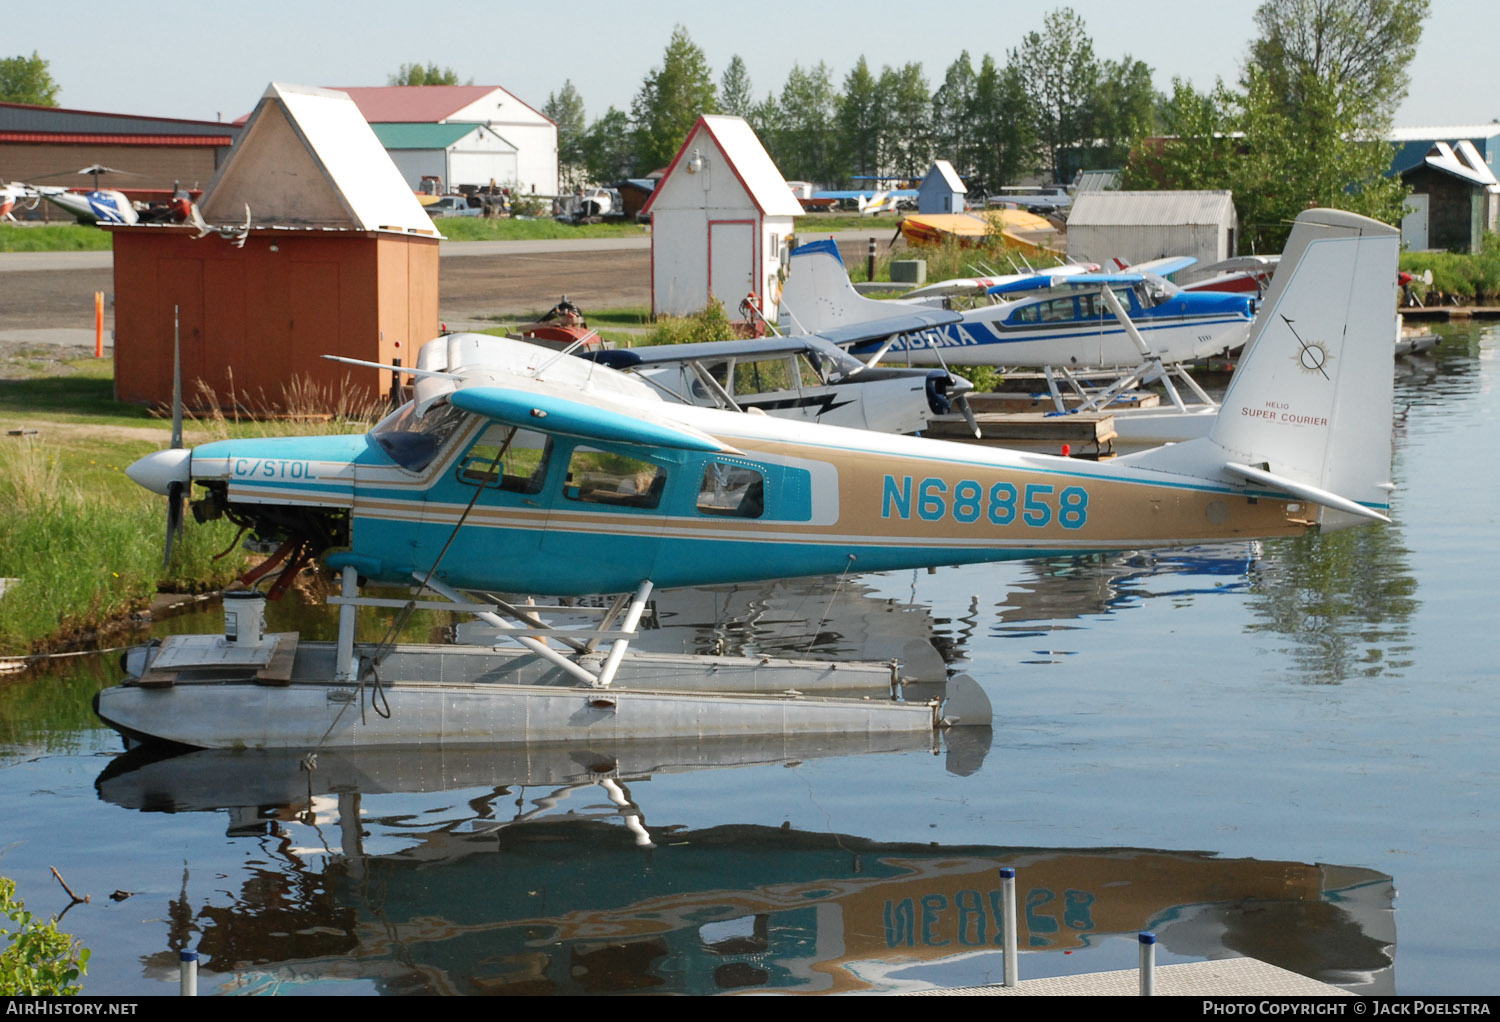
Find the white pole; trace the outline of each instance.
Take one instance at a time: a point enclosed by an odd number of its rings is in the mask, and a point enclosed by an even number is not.
[[[1003,986],[1008,987],[1016,987],[1018,980],[1016,870],[1012,867],[1003,867],[999,870],[1001,879],[1003,899],[1003,916],[1004,948],[1003,955],[1004,969]]]
[[[1150,931],[1143,931],[1138,934],[1139,950],[1140,996],[1154,996],[1154,975],[1156,935]]]
[[[355,680],[354,657],[353,653],[357,608],[352,602],[340,605],[334,681],[347,682]],[[358,597],[358,571],[353,565],[346,565],[342,569],[341,594],[347,601]]]
[[[182,950],[180,954],[180,996],[186,996],[193,997],[197,996],[197,973],[198,955],[196,951]]]

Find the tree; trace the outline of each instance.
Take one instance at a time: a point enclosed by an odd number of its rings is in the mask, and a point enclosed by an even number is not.
[[[1393,152],[1387,139],[1391,117],[1407,91],[1407,68],[1414,54],[1428,10],[1427,0],[1266,0],[1254,16],[1262,35],[1252,42],[1242,84],[1239,113],[1245,157],[1235,162],[1232,178],[1240,208],[1243,238],[1261,251],[1278,250],[1288,233],[1287,221],[1308,204],[1333,205],[1391,223],[1401,219],[1404,189],[1398,180],[1387,176]]]
[[[34,50],[30,57],[20,56],[0,59],[0,101],[48,106],[56,106],[60,89],[48,71],[49,63]]]
[[[1388,176],[1394,148],[1382,135],[1369,136],[1363,129],[1379,117],[1351,94],[1358,86],[1308,72],[1293,84],[1299,97],[1298,106],[1288,107],[1282,99],[1281,80],[1252,66],[1248,70],[1240,120],[1245,154],[1233,162],[1230,180],[1238,204],[1244,241],[1256,251],[1280,251],[1297,213],[1310,206],[1334,206],[1393,224],[1401,220],[1406,189],[1397,177]]]
[[[1297,212],[1311,205],[1335,206],[1394,224],[1403,216],[1404,186],[1389,174],[1393,146],[1386,140],[1392,112],[1404,94],[1407,66],[1414,51],[1428,6],[1423,0],[1397,6],[1378,0],[1267,0],[1256,13],[1264,34],[1252,43],[1239,94],[1218,86],[1211,95],[1201,95],[1177,81],[1172,99],[1160,109],[1168,135],[1155,159],[1134,163],[1126,182],[1137,187],[1147,179],[1173,188],[1231,188],[1240,214],[1242,248],[1253,251],[1279,251]]]
[[[979,159],[976,129],[972,116],[977,80],[969,55],[965,49],[946,72],[943,84],[932,97],[931,124],[935,155],[950,160],[962,178],[968,179],[974,175]]]
[[[921,177],[930,165],[932,157],[931,110],[931,93],[920,63],[915,61],[897,69],[883,68],[879,81],[878,94],[883,129],[880,149],[886,172],[907,178]]]
[[[550,94],[541,112],[557,125],[559,167],[565,189],[570,191],[582,184],[585,171],[585,146],[586,122],[583,102],[569,78],[558,93]]]
[[[1028,100],[1019,68],[1012,62],[999,69],[990,55],[986,55],[977,74],[969,118],[972,123],[978,148],[977,181],[968,184],[982,191],[993,191],[1030,173],[1036,166],[1036,136],[1033,122],[1023,114]]]
[[[583,166],[588,179],[596,182],[607,183],[629,176],[637,161],[632,144],[632,136],[628,115],[611,106],[604,115],[593,123],[583,137],[581,145]]]
[[[434,62],[424,66],[420,63],[401,65],[400,70],[388,77],[388,85],[395,86],[451,85],[460,84],[456,72],[449,68],[439,68]],[[464,84],[473,84],[472,78]]]
[[[733,55],[720,81],[718,103],[720,112],[744,118],[748,121],[755,104],[751,80],[744,62],[740,56]]]
[[[1156,116],[1163,136],[1156,145],[1135,149],[1124,169],[1123,187],[1129,190],[1231,188],[1232,162],[1240,151],[1235,114],[1239,99],[1230,93],[1220,79],[1210,92],[1199,93],[1186,79],[1174,78],[1172,95],[1159,100]]]
[[[1018,66],[1032,112],[1037,139],[1043,149],[1047,169],[1054,181],[1062,181],[1069,168],[1065,153],[1088,139],[1089,103],[1095,91],[1099,70],[1082,18],[1069,8],[1059,8],[1046,15],[1042,33],[1029,32],[1019,50],[1010,51],[1009,62]]]
[[[1090,145],[1081,155],[1080,166],[1085,169],[1118,168],[1125,163],[1135,143],[1152,134],[1156,121],[1157,94],[1153,86],[1151,68],[1126,54],[1122,61],[1105,60],[1100,64],[1097,85],[1090,102],[1086,123]]]
[[[717,112],[715,85],[703,51],[692,42],[685,28],[679,25],[674,28],[660,68],[652,68],[633,102],[631,114],[634,127],[635,156],[642,173],[667,166],[700,116]]]
[[[781,118],[772,156],[785,177],[827,183],[841,176],[836,142],[827,128],[834,118],[837,98],[828,67],[821,60],[815,68],[805,70],[798,64],[794,64],[782,92],[779,106]]]
[[[863,54],[845,79],[843,93],[836,101],[835,123],[842,156],[841,161],[853,174],[872,175],[880,173],[882,121],[877,80],[869,69]]]
[[[1409,81],[1407,68],[1414,56],[1429,8],[1429,0],[1267,0],[1258,8],[1254,21],[1261,34],[1251,45],[1246,84],[1251,67],[1264,79],[1260,84],[1287,109],[1313,98],[1305,89],[1317,92],[1330,81],[1342,82],[1374,112],[1394,110],[1405,97]]]

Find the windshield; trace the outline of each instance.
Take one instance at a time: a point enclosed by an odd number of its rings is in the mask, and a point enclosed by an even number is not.
[[[424,471],[467,414],[445,402],[428,408],[427,413],[418,419],[415,402],[409,402],[374,426],[371,435],[390,458],[403,468],[415,472]]]

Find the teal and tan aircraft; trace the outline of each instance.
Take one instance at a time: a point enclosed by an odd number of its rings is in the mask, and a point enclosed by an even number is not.
[[[877,570],[1282,535],[1385,518],[1388,495],[1397,231],[1385,225],[1340,211],[1314,210],[1300,216],[1211,436],[1101,463],[873,433],[667,403],[645,385],[599,366],[495,338],[456,334],[424,345],[416,369],[415,398],[363,436],[233,439],[148,455],[129,469],[133,479],[159,492],[192,482],[198,519],[224,516],[374,581],[403,581],[426,571],[456,587],[562,594],[616,592],[648,579],[662,587],[860,570]]]
[[[195,518],[226,517],[282,549],[269,563],[295,566],[314,556],[343,576],[340,634],[330,676],[335,684],[361,683],[367,659],[355,652],[353,610],[361,583],[418,584],[459,602],[466,593],[635,594],[622,629],[631,634],[652,588],[1051,556],[1299,534],[1388,519],[1398,233],[1387,225],[1339,210],[1310,210],[1300,215],[1210,435],[1102,463],[894,435],[667,402],[641,380],[539,347],[481,335],[453,334],[424,344],[413,374],[415,398],[364,435],[236,439],[149,454],[128,470],[135,481],[165,495],[193,489]],[[225,720],[225,695],[179,686],[176,706],[202,705],[197,731],[169,734],[157,725],[183,715],[143,687],[108,689],[99,713],[127,733],[160,733],[184,744],[294,744],[334,732],[350,694],[295,686],[282,703],[304,698],[317,722],[275,736],[207,733]],[[609,685],[626,650],[619,637],[599,672],[579,666],[594,647],[563,655],[537,639],[533,620],[520,633],[531,651],[593,691]],[[614,697],[558,705],[556,734],[567,736],[587,714],[616,714],[620,727],[650,727],[655,710],[627,720]],[[454,729],[452,707],[433,695],[430,717],[399,740],[422,741]],[[513,717],[481,716],[463,733],[488,738],[499,731],[535,729],[536,710]],[[251,685],[234,720],[260,719],[268,696]],[[692,708],[680,728],[699,729],[704,718]]]

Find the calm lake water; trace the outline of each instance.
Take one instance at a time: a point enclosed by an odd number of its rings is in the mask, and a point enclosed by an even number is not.
[[[200,993],[563,993],[898,990],[999,981],[996,866],[1018,867],[1022,978],[1134,966],[1137,930],[1159,933],[1162,963],[1247,954],[1359,991],[1440,994],[1500,992],[1500,888],[1492,879],[1500,831],[1500,705],[1494,695],[1497,473],[1488,451],[1497,434],[1500,332],[1489,326],[1447,330],[1431,355],[1398,363],[1394,524],[1297,541],[884,575],[660,597],[658,644],[888,658],[920,636],[985,687],[997,711],[994,730],[948,749],[921,738],[882,748],[840,742],[333,756],[304,771],[295,757],[197,754],[154,763],[128,755],[90,711],[92,693],[116,679],[112,656],[72,660],[49,674],[0,682],[0,864],[34,913],[54,914],[68,903],[49,866],[91,902],[68,909],[62,925],[93,949],[85,993],[175,993],[179,948],[201,950]],[[215,631],[216,616],[165,627]]]

